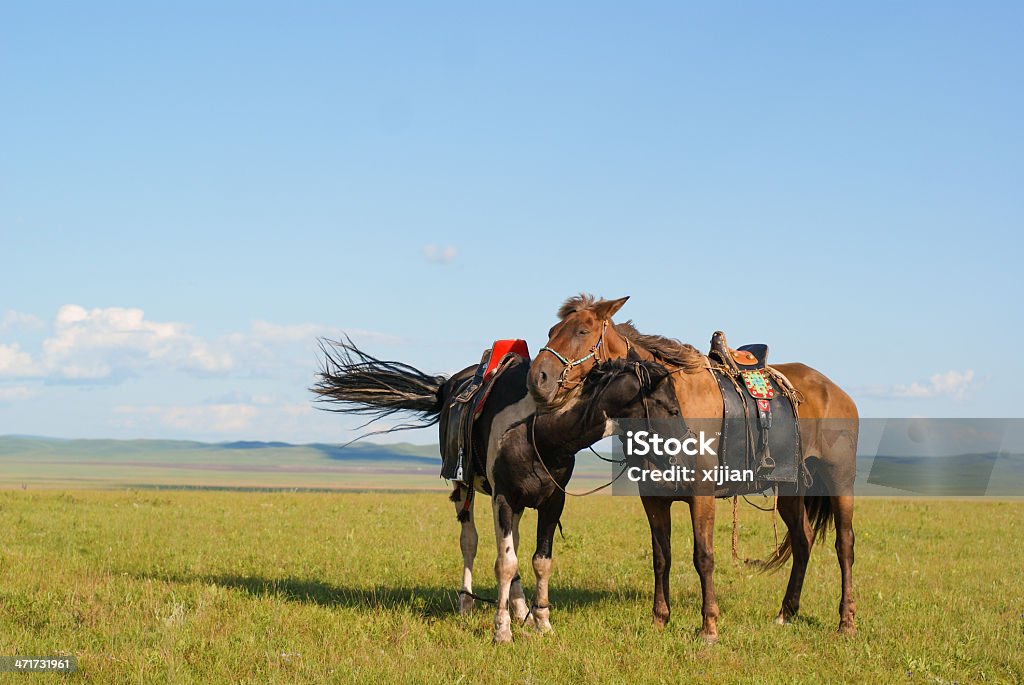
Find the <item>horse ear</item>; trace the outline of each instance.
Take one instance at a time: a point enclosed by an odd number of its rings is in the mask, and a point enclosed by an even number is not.
[[[619,311],[629,298],[629,295],[615,300],[607,301],[603,301],[594,306],[593,311],[596,316],[601,320],[609,320],[615,313]]]

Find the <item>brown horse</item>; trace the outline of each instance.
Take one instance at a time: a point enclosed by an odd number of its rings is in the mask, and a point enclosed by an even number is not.
[[[855,472],[857,409],[851,398],[823,374],[801,363],[772,365],[787,377],[803,397],[799,410],[804,455],[812,475],[833,495],[815,498],[804,494],[778,498],[778,511],[789,530],[782,545],[765,565],[768,569],[780,568],[791,555],[793,560],[788,586],[776,622],[784,624],[796,617],[810,551],[815,539],[833,519],[836,529],[836,548],[842,580],[838,630],[843,634],[856,633],[852,577],[854,548],[852,484]],[[629,297],[609,301],[584,294],[568,299],[558,311],[559,322],[550,329],[548,342],[532,363],[527,383],[541,410],[562,411],[572,404],[586,375],[598,361],[624,357],[631,350],[644,359],[654,359],[670,369],[683,418],[720,419],[723,414],[723,399],[706,357],[692,346],[662,336],[641,334],[630,322],[615,324],[611,319]],[[671,501],[689,502],[694,536],[693,561],[702,585],[702,636],[709,641],[717,639],[718,608],[713,585],[714,556],[713,537],[715,511],[714,496],[641,497],[652,533],[654,577],[654,624],[661,627],[669,621],[669,574],[671,562]],[[843,425],[842,431],[823,430],[817,419],[829,419],[829,426]]]

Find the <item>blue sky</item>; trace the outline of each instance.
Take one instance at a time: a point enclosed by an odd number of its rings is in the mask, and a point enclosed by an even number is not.
[[[353,423],[312,410],[307,389],[316,367],[313,339],[347,330],[368,350],[439,372],[471,364],[494,337],[525,337],[538,349],[562,299],[580,290],[633,298],[622,312],[640,327],[705,347],[713,330],[726,329],[732,342],[766,341],[775,360],[805,360],[851,391],[866,416],[1019,416],[1021,314],[1022,176],[1022,8],[1009,3],[855,3],[851,6],[543,4],[496,8],[473,4],[203,3],[23,3],[0,10],[0,434],[345,441]]]

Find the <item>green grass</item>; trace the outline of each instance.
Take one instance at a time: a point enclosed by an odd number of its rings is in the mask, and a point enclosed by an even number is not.
[[[490,645],[492,610],[485,605],[466,618],[455,613],[461,562],[452,507],[442,494],[42,491],[0,491],[0,655],[75,654],[82,670],[74,676],[6,676],[13,682],[68,680],[102,683],[425,682],[460,683],[684,682],[1021,682],[1024,678],[1024,604],[1019,585],[1024,556],[1021,503],[866,500],[858,501],[856,582],[859,634],[850,640],[836,636],[839,575],[830,538],[813,553],[798,622],[785,628],[772,625],[785,584],[785,575],[760,576],[729,558],[729,504],[719,509],[717,586],[721,612],[719,644],[708,648],[694,637],[699,623],[699,585],[689,560],[691,548],[685,506],[676,505],[671,625],[662,632],[650,627],[651,581],[649,533],[638,500],[601,496],[568,502],[564,539],[556,538],[552,599],[555,634],[540,637],[518,628],[513,645]],[[772,547],[770,515],[745,507],[741,513],[740,554],[763,557]],[[493,535],[488,500],[482,497],[476,590],[493,597]],[[528,594],[533,591],[530,564],[535,516],[524,516],[521,566]]]

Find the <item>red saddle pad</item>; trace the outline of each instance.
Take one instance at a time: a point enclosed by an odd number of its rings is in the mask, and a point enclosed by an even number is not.
[[[505,340],[498,340],[494,342],[491,353],[483,378],[486,383],[493,375],[500,361],[509,353],[514,353],[529,362],[530,356],[526,341],[521,339],[509,339]]]

